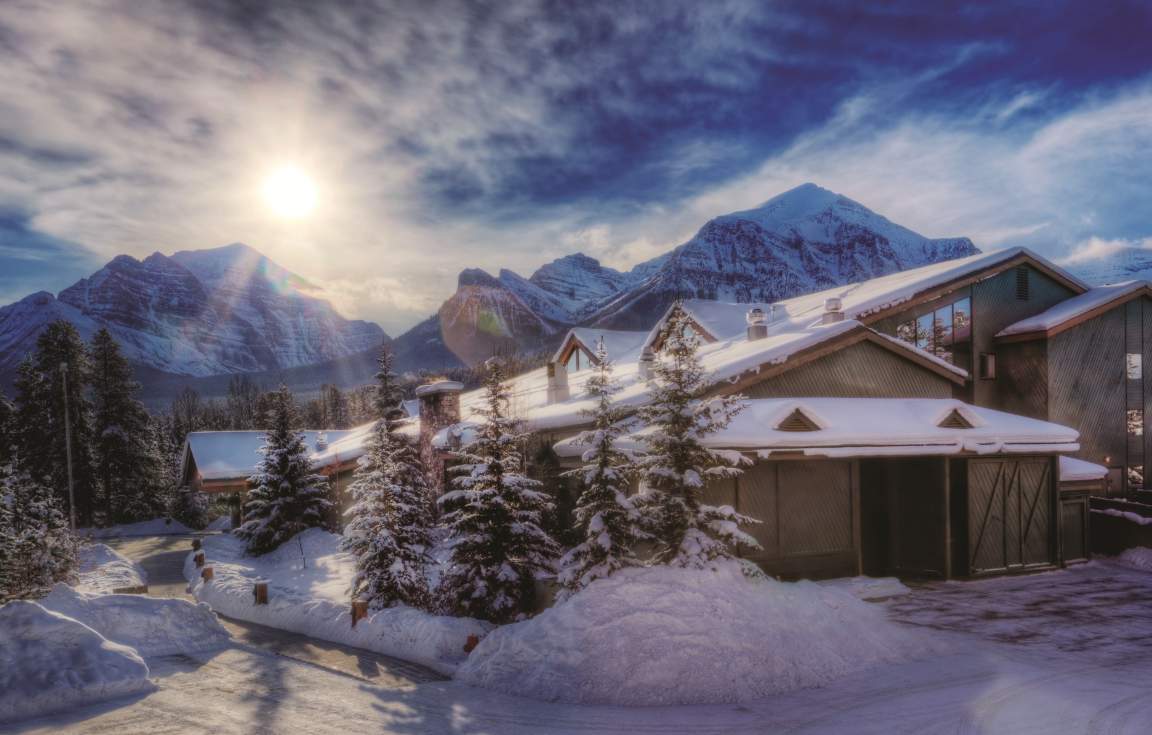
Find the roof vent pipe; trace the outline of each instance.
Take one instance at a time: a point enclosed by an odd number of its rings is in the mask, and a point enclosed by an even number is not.
[[[565,401],[569,399],[570,393],[567,376],[567,370],[564,364],[557,362],[549,362],[546,367],[547,371],[547,403],[552,404]]]
[[[315,444],[315,448],[317,452],[324,452],[328,447],[328,439],[326,431],[321,431],[316,435]]]
[[[768,336],[768,328],[764,311],[758,307],[753,307],[746,313],[747,331],[747,339],[749,342],[759,340]]]
[[[823,315],[822,324],[828,324],[842,322],[844,318],[842,303],[841,299],[837,297],[833,297],[825,299],[825,310]]]
[[[642,352],[639,359],[639,375],[641,379],[647,380],[651,378],[655,361],[655,355],[650,347],[645,347]]]

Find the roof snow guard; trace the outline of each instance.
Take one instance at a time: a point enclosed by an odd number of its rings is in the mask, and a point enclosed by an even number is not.
[[[754,452],[761,458],[771,458],[774,454],[840,458],[890,456],[924,456],[1010,454],[1055,454],[1079,451],[1078,431],[1065,426],[970,405],[951,399],[804,398],[800,399],[759,399],[747,401],[747,407],[723,430],[701,440],[709,448]],[[814,430],[797,431],[786,428],[786,424],[798,411],[807,417],[819,417],[820,427]],[[644,450],[644,437],[653,430],[648,427],[619,439],[621,449]],[[567,440],[554,445],[559,456],[579,456],[584,448]],[[962,418],[968,427],[946,425],[954,415]]]

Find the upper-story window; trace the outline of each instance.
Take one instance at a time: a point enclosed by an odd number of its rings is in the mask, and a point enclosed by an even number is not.
[[[972,323],[970,298],[966,297],[897,325],[897,337],[958,365],[968,365],[971,357],[971,331]]]
[[[573,373],[592,366],[591,358],[580,348],[578,347],[572,350],[565,365],[568,372]]]
[[[1142,379],[1142,353],[1128,353],[1126,357],[1126,374],[1128,380],[1138,380]]]

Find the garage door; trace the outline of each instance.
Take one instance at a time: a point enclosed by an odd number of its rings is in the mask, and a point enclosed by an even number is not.
[[[972,573],[977,574],[1052,563],[1053,513],[1051,463],[1047,458],[1004,460],[971,460],[969,467],[969,560]]]

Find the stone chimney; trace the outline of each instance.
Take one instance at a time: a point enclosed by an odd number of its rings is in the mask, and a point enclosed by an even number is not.
[[[567,370],[565,365],[558,362],[549,362],[546,367],[547,373],[547,403],[552,404],[565,401],[569,399],[570,393],[567,376]]]
[[[822,324],[829,324],[841,322],[844,320],[843,308],[841,299],[837,297],[830,297],[825,300],[825,309],[822,320]]]
[[[651,378],[653,366],[655,362],[655,355],[650,347],[645,347],[642,352],[639,359],[639,374],[640,378],[646,380]]]
[[[747,339],[749,342],[759,340],[768,336],[768,327],[765,312],[760,307],[754,307],[746,313],[747,331]]]
[[[415,391],[419,404],[420,429],[419,438],[419,452],[429,476],[430,485],[437,496],[443,492],[445,484],[445,462],[441,452],[433,446],[433,439],[439,431],[460,422],[460,395],[464,385],[456,381],[440,380],[418,386]]]
[[[321,431],[317,433],[315,444],[315,450],[318,452],[324,452],[328,447],[328,439],[326,431]]]

